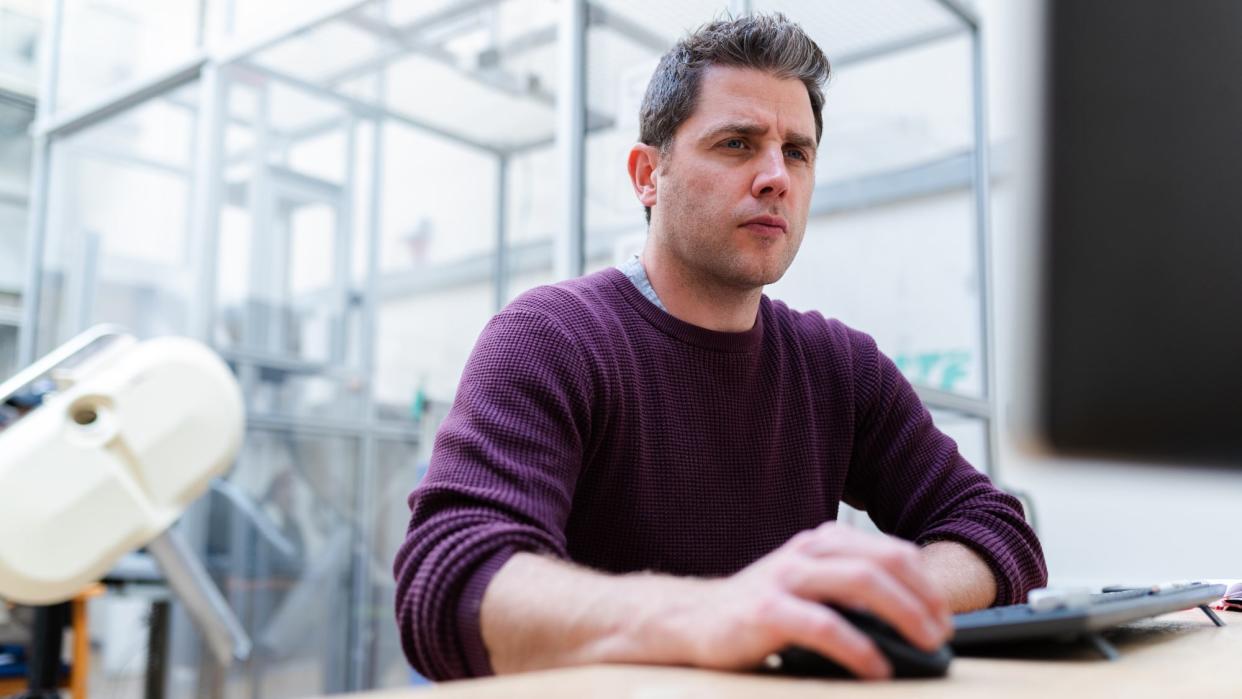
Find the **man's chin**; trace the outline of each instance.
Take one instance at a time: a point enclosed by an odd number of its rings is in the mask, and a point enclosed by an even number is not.
[[[730,285],[741,290],[748,290],[761,289],[780,280],[783,276],[788,266],[781,266],[776,268],[762,268],[746,270],[736,270],[730,275],[728,280]]]

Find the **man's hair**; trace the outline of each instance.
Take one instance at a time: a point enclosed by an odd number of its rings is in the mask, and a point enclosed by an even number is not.
[[[709,22],[686,36],[662,57],[648,85],[640,110],[640,142],[658,147],[662,153],[667,153],[679,126],[690,117],[696,106],[703,73],[711,65],[756,69],[784,78],[801,80],[806,87],[815,119],[817,144],[822,134],[823,85],[830,75],[830,64],[820,49],[800,27],[780,13],[768,15],[759,14]],[[645,207],[647,221],[650,222],[650,207]]]

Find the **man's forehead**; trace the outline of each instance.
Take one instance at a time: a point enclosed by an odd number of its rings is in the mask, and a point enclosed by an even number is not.
[[[774,122],[784,135],[791,132],[814,137],[815,129],[814,115],[806,87],[798,78],[783,78],[757,69],[722,66],[711,66],[704,73],[694,111],[687,121],[687,125],[693,123],[696,131],[709,132],[730,124],[749,124],[762,133],[768,131]]]

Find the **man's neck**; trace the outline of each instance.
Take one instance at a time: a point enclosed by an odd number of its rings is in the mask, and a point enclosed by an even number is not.
[[[675,261],[656,246],[648,244],[640,258],[652,286],[668,313],[684,322],[710,330],[722,332],[744,332],[754,327],[763,288],[740,289],[703,279]]]

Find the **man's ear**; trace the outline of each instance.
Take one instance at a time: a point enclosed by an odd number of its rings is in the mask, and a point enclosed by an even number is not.
[[[657,200],[657,184],[660,153],[658,148],[642,143],[638,143],[633,146],[629,154],[628,163],[628,169],[632,185],[639,201],[644,207],[654,207]]]

